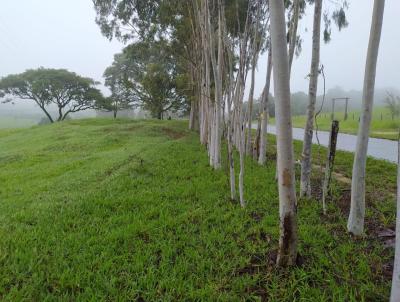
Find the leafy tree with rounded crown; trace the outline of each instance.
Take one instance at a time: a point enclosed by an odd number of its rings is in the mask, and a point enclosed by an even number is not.
[[[0,80],[0,97],[5,98],[5,102],[9,102],[14,100],[31,100],[35,102],[45,114],[50,122],[65,120],[69,114],[89,109],[94,108],[95,103],[103,98],[102,93],[95,87],[98,83],[92,79],[83,77],[64,69],[50,69],[41,68],[33,70],[28,70],[20,74],[10,75],[5,77]],[[48,108],[52,105],[57,107],[58,114],[57,118],[53,118]]]

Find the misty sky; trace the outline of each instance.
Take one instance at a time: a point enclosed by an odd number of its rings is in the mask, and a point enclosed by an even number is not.
[[[102,36],[98,27],[95,23],[95,14],[91,0],[0,0],[2,7],[0,11],[0,77],[12,73],[18,73],[30,68],[37,68],[41,66],[49,68],[66,68],[84,76],[88,76],[100,81],[104,70],[112,62],[114,54],[122,49],[123,45],[117,41],[110,42]],[[341,86],[346,89],[362,89],[365,60],[371,19],[373,0],[349,0],[350,8],[347,13],[350,26],[341,32],[333,31],[332,40],[329,44],[322,46],[321,61],[324,65],[327,78],[327,87]],[[377,74],[377,87],[399,87],[400,73],[400,59],[399,53],[400,39],[399,20],[400,0],[387,0]],[[313,7],[308,12],[308,16],[302,20],[299,29],[303,39],[303,50],[299,58],[295,59],[292,75],[292,92],[301,90],[308,91],[308,82],[305,78],[310,69],[312,21]],[[260,58],[259,68],[257,74],[256,95],[260,94],[264,84],[266,59],[265,55]],[[332,1],[324,0],[325,4],[332,5]]]

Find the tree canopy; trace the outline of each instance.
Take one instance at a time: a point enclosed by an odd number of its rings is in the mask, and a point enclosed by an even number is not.
[[[161,119],[166,111],[176,111],[185,108],[185,99],[179,92],[179,75],[177,71],[176,63],[170,51],[170,45],[165,41],[161,40],[159,41],[143,41],[132,44],[125,48],[122,53],[115,55],[113,65],[107,68],[104,74],[106,84],[110,89],[114,98],[119,100],[119,104],[128,104],[141,107],[141,108],[150,112],[153,117]]]
[[[50,69],[40,68],[33,70],[28,70],[20,74],[9,75],[0,80],[0,95],[7,102],[14,100],[18,101],[31,100],[37,104],[51,122],[64,120],[69,114],[89,109],[94,107],[95,103],[103,98],[102,93],[96,87],[97,83],[92,79],[83,77],[64,69]],[[58,114],[56,119],[51,115],[49,110],[50,106],[56,106]]]

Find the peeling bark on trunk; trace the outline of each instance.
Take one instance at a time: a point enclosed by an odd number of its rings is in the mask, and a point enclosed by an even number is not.
[[[279,204],[280,226],[279,253],[278,251],[277,265],[282,266],[290,266],[296,264],[297,252],[297,217],[294,166],[294,158],[292,134],[292,126],[290,105],[290,85],[288,59],[286,36],[285,10],[283,1],[270,1],[271,26],[272,48],[272,53],[274,68],[274,87],[276,99],[277,152],[278,156],[277,160],[278,172]]]
[[[320,36],[321,26],[322,4],[322,0],[315,0],[314,21],[313,29],[312,54],[309,89],[309,102],[307,110],[307,120],[304,133],[303,147],[301,165],[300,193],[300,197],[304,197],[311,198],[311,181],[312,161],[311,157],[312,147],[313,130],[314,126],[315,108],[317,94],[320,54]]]
[[[362,109],[353,166],[351,197],[351,204],[350,213],[347,226],[348,231],[353,234],[358,236],[363,234],[364,230],[365,204],[365,190],[366,164],[370,127],[372,115],[374,92],[375,84],[376,70],[384,12],[385,0],[375,0],[374,4],[366,64],[364,81]]]

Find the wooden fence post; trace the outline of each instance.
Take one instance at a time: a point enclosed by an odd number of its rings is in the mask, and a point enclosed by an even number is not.
[[[323,209],[323,213],[326,214],[326,199],[329,191],[334,162],[336,152],[337,140],[339,129],[339,123],[337,120],[333,120],[331,128],[329,145],[327,164],[326,162],[325,176],[323,186],[323,194],[322,199]]]

